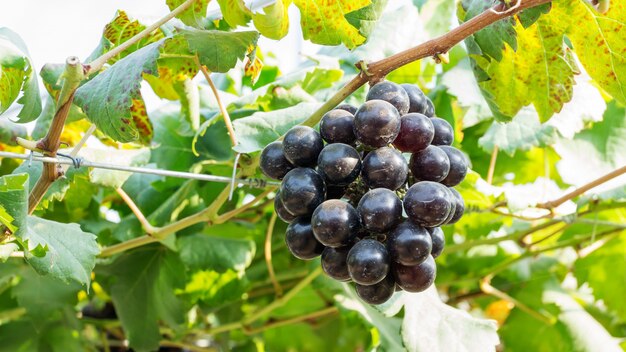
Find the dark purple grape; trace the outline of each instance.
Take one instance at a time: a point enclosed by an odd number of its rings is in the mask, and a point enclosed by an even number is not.
[[[356,113],[357,109],[356,107],[350,104],[344,104],[341,104],[336,107],[335,110],[339,109],[340,110],[344,110],[349,112],[353,115]]]
[[[365,302],[369,304],[376,305],[384,303],[390,299],[395,291],[396,284],[394,278],[389,274],[384,280],[376,284],[372,285],[364,285],[356,284],[355,289],[358,296]]]
[[[406,181],[408,173],[408,166],[406,160],[402,154],[396,150],[388,147],[382,147],[368,153],[364,160],[361,173],[363,181],[369,188],[386,188],[391,190],[395,190],[401,187]]]
[[[405,266],[396,262],[392,266],[392,270],[396,283],[404,290],[408,292],[421,292],[429,288],[433,284],[436,277],[436,265],[433,257],[429,256],[425,261],[420,264],[413,266]]]
[[[309,167],[315,166],[319,154],[324,146],[322,138],[319,133],[310,127],[306,126],[295,126],[286,133],[283,142],[283,150],[286,158],[293,164],[298,166]]]
[[[432,141],[435,133],[433,124],[429,118],[424,115],[417,113],[410,113],[401,117],[401,128],[398,136],[393,143],[398,149],[404,152],[418,152],[428,147]]]
[[[440,227],[428,228],[427,229],[430,234],[432,241],[432,249],[431,254],[433,258],[437,258],[443,252],[445,245],[445,238],[443,230]]]
[[[435,116],[435,110],[433,102],[429,99],[427,97],[426,103],[426,107],[424,111],[424,115],[431,118]]]
[[[357,211],[359,214],[362,224],[366,230],[377,233],[384,233],[392,229],[402,221],[402,202],[394,192],[388,189],[382,188],[378,188],[369,191],[362,197],[358,204]]]
[[[416,181],[430,181],[439,182],[446,178],[450,169],[450,162],[446,153],[440,148],[432,145],[421,151],[412,154],[409,165],[409,167]]]
[[[405,221],[392,230],[387,237],[387,246],[391,259],[396,262],[406,265],[416,265],[421,263],[426,260],[431,253],[433,243],[429,232],[424,228],[409,221]]]
[[[312,259],[320,255],[324,249],[323,245],[319,243],[313,234],[312,228],[309,220],[303,216],[293,221],[287,228],[285,239],[287,247],[292,254],[299,259],[305,260]]]
[[[418,113],[423,114],[427,109],[427,101],[428,99],[418,86],[410,84],[401,84],[402,88],[406,91],[410,102],[409,113]]]
[[[449,187],[453,187],[457,185],[462,182],[465,177],[467,173],[468,167],[468,162],[466,156],[459,150],[453,147],[447,146],[438,147],[443,150],[448,157],[450,164],[450,169],[447,176],[440,182]]]
[[[354,124],[354,132],[358,141],[367,146],[375,148],[385,146],[393,142],[396,138],[400,130],[400,115],[394,106],[383,100],[371,100],[365,102],[358,110],[355,115]]]
[[[260,167],[263,174],[270,178],[281,180],[286,174],[288,172],[294,168],[294,167],[285,156],[283,152],[283,146],[282,142],[277,141],[269,144],[263,150],[260,157]]]
[[[284,206],[280,195],[280,191],[276,194],[274,202],[275,211],[278,217],[283,221],[287,223],[290,223],[297,218],[295,216],[289,212],[287,210]]]
[[[327,185],[326,199],[340,199],[344,196],[346,191],[346,187],[345,186],[341,186]]]
[[[454,202],[456,206],[455,208],[454,215],[448,220],[447,224],[453,224],[459,221],[463,215],[464,214],[465,206],[464,200],[460,193],[456,190],[453,188],[449,188],[449,189],[453,196]]]
[[[282,203],[287,211],[296,216],[310,215],[325,199],[326,187],[322,177],[314,169],[304,168],[296,168],[286,174],[280,186],[280,192]]]
[[[339,247],[347,245],[356,237],[360,224],[358,213],[349,203],[339,200],[327,200],[317,207],[312,216],[311,221],[313,232],[318,241],[329,247]]]
[[[396,108],[400,115],[404,115],[409,111],[410,101],[407,92],[398,84],[388,81],[384,81],[378,83],[371,87],[366,97],[366,101],[377,100],[383,100],[391,104]]]
[[[448,145],[448,146],[452,144],[454,140],[454,131],[452,127],[449,122],[445,120],[438,117],[432,117],[431,121],[434,127],[435,132],[434,137],[431,143],[433,145],[441,146],[444,145]]]
[[[360,156],[356,149],[346,144],[338,143],[333,143],[325,146],[319,155],[318,160],[318,171],[324,178],[328,184],[343,186],[349,185],[358,177],[361,170],[362,164]]]
[[[322,118],[320,125],[320,133],[323,139],[328,143],[342,143],[350,145],[354,145],[356,141],[356,138],[354,134],[354,114],[342,109],[335,109],[326,113]]]
[[[389,271],[389,258],[387,250],[383,244],[376,240],[370,239],[365,239],[356,243],[350,250],[347,257],[347,265],[350,276],[354,282],[363,285],[373,285],[382,281]]]
[[[425,227],[435,227],[443,224],[450,212],[451,206],[448,192],[445,186],[435,182],[425,181],[421,181],[410,187],[404,198],[404,208],[410,220]]]
[[[349,246],[336,248],[326,247],[322,253],[321,258],[321,264],[322,268],[327,275],[332,278],[339,281],[350,281],[350,277],[347,264],[347,257],[351,247]]]

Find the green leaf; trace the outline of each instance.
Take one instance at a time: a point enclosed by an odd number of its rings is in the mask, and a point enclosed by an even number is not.
[[[13,234],[17,237],[22,236],[26,229],[26,218],[28,214],[28,186],[29,178],[28,174],[18,174],[16,175],[7,175],[0,177],[0,206],[10,219],[10,224],[8,225],[3,221],[2,223],[6,226],[13,226],[14,230]]]
[[[371,0],[371,4],[367,6],[352,12],[350,12],[345,15],[345,19],[354,27],[359,29],[359,32],[363,37],[368,38],[375,28],[380,17],[387,4],[388,0]]]
[[[342,70],[334,69],[325,69],[316,67],[314,70],[307,72],[305,77],[302,83],[302,89],[308,93],[312,94],[320,90],[330,88],[335,84],[342,78],[344,74]]]
[[[89,286],[92,271],[95,265],[96,257],[100,250],[96,241],[96,236],[90,233],[83,232],[78,224],[65,224],[39,218],[30,215],[27,220],[28,227],[25,233],[19,238],[28,250],[26,258],[30,265],[41,275],[50,275],[65,282],[73,281]],[[46,248],[45,256],[38,257],[29,253],[34,250],[38,252],[37,248]]]
[[[82,148],[78,155],[88,160],[93,160],[102,163],[125,166],[144,166],[150,161],[150,149],[146,148],[134,149],[122,149],[124,150],[110,148],[104,149],[86,148]],[[132,174],[128,172],[95,168],[89,172],[89,178],[91,182],[102,186],[116,188],[121,187]]]
[[[300,10],[301,16],[301,23],[304,39],[311,40],[314,44],[329,45],[337,45],[344,44],[347,48],[352,49],[364,43],[366,39],[359,31],[359,29],[353,26],[346,17],[350,13],[358,10],[370,5],[372,0],[340,0],[331,2],[318,0],[294,0],[294,2]]]
[[[320,105],[316,103],[302,103],[295,106],[285,109],[268,112],[258,112],[248,117],[235,120],[233,124],[239,145],[234,147],[234,150],[240,153],[249,153],[261,150],[268,144],[280,137],[295,125],[300,123],[310,116]]]
[[[195,272],[190,280],[185,287],[184,294],[194,303],[201,301],[203,305],[210,307],[218,307],[227,303],[238,301],[246,291],[249,285],[248,279],[242,277],[241,272],[230,270],[221,273],[214,271],[207,270]]]
[[[77,294],[81,287],[75,283],[69,284],[59,280],[51,276],[42,276],[31,269],[27,268],[22,272],[21,281],[12,289],[12,293],[22,307],[26,308],[28,314],[36,319],[44,319],[54,314],[58,314],[62,309],[71,307],[77,303]]]
[[[194,234],[180,237],[177,243],[182,261],[189,267],[195,270],[211,270],[219,272],[223,272],[230,269],[239,272],[244,271],[251,263],[255,253],[255,244],[252,240],[220,237],[202,234]]]
[[[252,14],[250,10],[246,6],[243,0],[217,0],[221,10],[223,16],[225,20],[231,27],[244,26],[249,22]]]
[[[0,206],[0,225],[2,225],[0,228],[2,233],[5,229],[7,229],[13,233],[18,229],[11,223],[15,220],[14,219],[7,211],[1,203]]]
[[[193,53],[197,54],[201,64],[206,66],[211,72],[227,72],[236,65],[238,60],[243,60],[248,50],[256,46],[259,35],[257,31],[227,32],[212,30],[180,29],[181,35],[187,40],[189,48]]]
[[[25,44],[21,38],[14,32],[5,27],[0,27],[0,114],[6,111],[9,107],[17,98],[20,92],[24,93],[17,103],[24,105],[18,114],[19,122],[24,123],[32,121],[38,117],[41,112],[42,107],[37,77],[35,69]]]
[[[267,6],[260,10],[252,14],[252,19],[255,27],[262,35],[271,39],[278,40],[284,37],[289,32],[289,24],[288,9],[292,1],[293,0],[277,0],[271,5]]]
[[[175,17],[181,20],[184,24],[198,28],[203,28],[207,11],[207,7],[210,0],[198,0],[193,3],[191,7],[188,8],[184,11]],[[186,1],[184,0],[166,0],[166,3],[170,10],[173,10]]]
[[[143,73],[157,75],[156,61],[159,55],[159,48],[165,42],[162,40],[146,46],[123,58],[113,66],[101,73],[78,89],[75,96],[75,103],[79,105],[87,115],[89,120],[98,126],[100,130],[113,139],[120,142],[126,142],[139,141],[147,144],[152,138],[152,125],[147,116],[140,90],[141,81]]]
[[[503,50],[512,48],[513,52],[517,50],[516,31],[514,27],[515,21],[513,18],[506,18],[492,24],[481,30],[475,33],[468,39],[475,43],[480,50],[480,53],[473,52],[476,54],[486,55],[498,61],[503,60]],[[465,22],[479,15],[500,2],[497,0],[461,0],[462,7],[465,11],[464,15],[459,16]],[[506,47],[505,43],[510,46]]]
[[[114,276],[117,280],[111,287],[111,296],[131,348],[138,351],[150,351],[158,349],[161,337],[158,321],[163,320],[173,328],[184,322],[183,312],[181,303],[174,293],[175,288],[182,288],[185,283],[185,269],[177,256],[163,247],[149,246],[122,255],[111,265],[105,268],[106,272]]]
[[[0,118],[0,144],[16,145],[16,137],[27,138],[28,132],[25,126],[16,124],[8,119]]]
[[[500,330],[500,334],[504,345],[511,351],[526,351],[543,352],[566,351],[574,351],[573,344],[568,335],[565,326],[559,322],[553,325],[547,324],[518,309],[514,309],[507,318],[506,322]],[[526,338],[519,338],[523,336]]]

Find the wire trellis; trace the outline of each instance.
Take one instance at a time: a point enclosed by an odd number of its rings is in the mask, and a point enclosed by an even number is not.
[[[30,154],[24,154],[8,152],[0,152],[0,158],[6,158],[53,163],[64,165],[72,165],[78,168],[83,166],[88,167],[134,173],[148,174],[171,177],[198,180],[200,181],[226,183],[234,183],[256,188],[265,188],[269,186],[279,186],[281,182],[257,178],[250,178],[244,179],[221,176],[158,169],[101,163],[79,158],[72,159],[56,158]]]

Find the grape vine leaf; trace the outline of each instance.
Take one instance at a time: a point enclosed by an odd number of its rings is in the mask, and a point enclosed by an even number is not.
[[[244,26],[249,22],[251,17],[252,13],[246,6],[243,0],[217,0],[221,10],[224,19],[231,27]]]
[[[255,12],[251,15],[255,28],[264,36],[271,39],[278,40],[284,37],[288,33],[289,27],[288,9],[292,1],[293,0],[277,0],[271,5],[265,7],[260,11]]]
[[[174,293],[175,289],[184,287],[186,281],[185,276],[185,268],[177,255],[161,246],[148,246],[123,254],[114,263],[102,269],[108,274],[113,275],[116,279],[110,289],[112,299],[129,342],[131,348],[138,351],[150,351],[159,349],[160,334],[158,321],[162,320],[173,328],[184,322],[184,316],[182,303]]]
[[[23,106],[17,116],[19,122],[24,123],[32,121],[38,117],[41,112],[42,108],[41,98],[39,92],[39,87],[36,72],[26,46],[22,39],[16,33],[5,27],[0,27],[0,114],[6,111],[9,107],[18,97],[21,91],[23,95],[17,102]]]
[[[245,239],[220,237],[202,234],[194,234],[182,237],[178,239],[177,244],[183,262],[189,267],[193,269],[210,270],[221,272],[231,269],[238,272],[241,272],[250,265],[255,253],[255,242]]]
[[[235,120],[233,124],[237,138],[239,144],[233,148],[236,152],[243,153],[249,153],[261,150],[268,144],[280,137],[295,125],[300,123],[310,116],[321,104],[315,103],[301,103],[292,107],[268,112],[257,112],[248,117]]]
[[[5,175],[0,178],[0,206],[8,217],[7,221],[10,217],[10,223],[4,226],[15,229],[11,231],[17,237],[21,236],[24,232],[26,228],[26,219],[28,212],[28,196],[29,188],[28,186],[29,178],[28,174],[16,174],[12,175]],[[4,220],[2,223],[5,224]]]
[[[193,3],[191,7],[188,8],[184,11],[175,17],[181,20],[184,24],[198,28],[203,28],[207,11],[208,4],[211,0],[198,0]],[[170,10],[173,10],[185,2],[185,0],[166,0],[166,3]]]
[[[465,311],[448,306],[442,302],[434,286],[432,286],[424,292],[418,294],[404,293],[404,309],[405,313],[402,328],[402,336],[404,344],[408,351],[462,351],[473,352],[494,350],[499,343],[499,338],[497,332],[497,325],[495,321],[475,318]]]
[[[18,238],[29,251],[26,256],[27,261],[40,275],[50,275],[65,282],[76,282],[89,287],[92,271],[95,265],[96,257],[100,252],[95,235],[82,231],[78,224],[65,224],[28,215],[26,231]],[[39,248],[46,248],[45,256],[34,255],[30,252]]]
[[[226,72],[235,66],[238,60],[243,60],[249,48],[255,47],[260,34],[255,31],[227,32],[212,30],[179,29],[180,34],[186,39],[189,48],[191,52],[197,54],[201,64],[206,66],[211,72]]]
[[[78,155],[88,160],[96,160],[101,163],[105,163],[124,166],[144,166],[150,161],[150,149],[146,148],[134,149],[128,149],[120,150],[112,148],[103,149],[87,148],[82,148]],[[121,187],[132,174],[128,172],[113,170],[99,169],[95,168],[89,172],[89,178],[91,182],[102,186],[116,188]]]
[[[317,44],[326,45],[336,45],[343,44],[351,50],[364,43],[366,39],[359,31],[359,29],[353,26],[346,17],[350,13],[363,8],[371,4],[372,0],[343,0],[333,1],[311,0],[294,0],[295,5],[300,9],[301,17],[301,25],[303,32],[304,39],[308,39]]]
[[[368,38],[373,31],[381,15],[387,4],[388,0],[371,0],[371,4],[355,11],[347,13],[345,16],[346,20],[354,27],[359,29],[359,32],[363,37]]]
[[[25,126],[17,124],[13,122],[8,119],[0,118],[0,144],[12,145],[16,145],[16,137],[27,138],[28,132]]]
[[[471,41],[471,48],[479,48],[479,52],[472,52],[476,54],[486,55],[498,61],[503,59],[503,51],[507,43],[514,52],[517,48],[516,30],[514,27],[515,19],[511,18],[506,18],[492,24],[485,28],[474,33],[467,41]],[[462,0],[460,9],[465,11],[459,16],[465,22],[481,14],[486,10],[498,4],[500,0]]]

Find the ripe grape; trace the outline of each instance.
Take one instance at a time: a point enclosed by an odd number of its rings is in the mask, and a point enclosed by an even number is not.
[[[431,254],[433,258],[437,258],[442,253],[445,246],[445,238],[443,230],[439,227],[432,228],[426,228],[430,234],[432,241],[432,249]]]
[[[443,150],[436,146],[432,146],[432,145],[421,151],[412,154],[409,167],[414,177],[417,181],[430,181],[439,182],[446,178],[450,169],[450,162],[447,155]]]
[[[386,188],[391,190],[395,190],[401,187],[406,181],[408,173],[408,166],[406,160],[401,153],[394,149],[387,147],[382,147],[368,153],[364,160],[361,173],[363,181],[369,188]]]
[[[404,198],[404,208],[410,220],[425,227],[435,227],[441,225],[445,221],[449,214],[451,209],[449,194],[445,186],[435,182],[425,181],[421,181],[410,187]]]
[[[324,248],[322,244],[317,241],[313,234],[310,222],[306,217],[300,217],[293,221],[287,228],[285,239],[287,247],[294,256],[303,260],[313,259],[321,254]]]
[[[395,291],[396,284],[394,278],[389,274],[384,280],[376,284],[372,285],[364,285],[356,284],[355,287],[357,295],[366,303],[376,305],[381,304],[389,300],[392,296]]]
[[[347,264],[347,257],[351,247],[347,246],[338,248],[326,247],[323,251],[321,257],[321,264],[322,268],[327,275],[332,278],[339,281],[350,281],[350,277]]]
[[[451,145],[454,140],[454,132],[452,127],[449,122],[445,120],[438,117],[432,117],[431,121],[433,124],[435,132],[433,140],[430,144],[439,146],[443,145]]]
[[[452,190],[452,188],[446,187],[444,187],[448,195],[448,199],[450,203],[450,210],[447,217],[446,218],[442,225],[447,224],[451,221],[455,214],[456,208],[456,202],[454,198],[455,197],[451,190]]]
[[[356,140],[354,133],[354,118],[353,113],[337,108],[326,113],[322,118],[320,125],[320,133],[323,139],[328,143],[342,143],[350,145],[354,144]]]
[[[283,150],[283,143],[278,141],[268,144],[263,150],[260,157],[260,169],[264,175],[270,178],[281,180],[286,174],[288,172],[294,168],[294,166],[285,156]]]
[[[347,257],[347,265],[350,276],[354,282],[363,285],[373,285],[382,281],[389,271],[389,258],[387,250],[383,244],[376,240],[372,239],[365,239],[356,243],[350,250]]]
[[[324,201],[326,191],[326,187],[322,177],[314,169],[304,168],[295,168],[286,174],[280,186],[280,192],[282,203],[287,211],[296,216],[311,215],[315,208]]]
[[[367,146],[376,148],[390,144],[395,140],[400,130],[400,116],[396,108],[388,102],[381,100],[371,100],[365,102],[358,110],[355,115],[354,124],[354,132],[358,141]]]
[[[338,143],[333,143],[325,146],[319,155],[318,160],[318,171],[325,179],[328,184],[343,186],[349,185],[358,177],[361,170],[362,163],[359,153],[352,147],[346,144]]]
[[[453,147],[447,146],[441,146],[440,148],[445,152],[448,157],[450,164],[450,169],[447,176],[440,182],[449,187],[455,186],[462,182],[465,177],[467,173],[468,167],[468,163],[467,159],[463,153],[459,150]]]
[[[359,229],[359,217],[357,211],[349,203],[339,200],[327,200],[317,207],[313,213],[311,221],[313,232],[318,241],[329,247],[339,247],[347,245],[355,238]]]
[[[409,111],[410,101],[407,92],[398,84],[388,81],[385,81],[378,83],[371,87],[366,97],[366,101],[377,100],[385,100],[396,108],[400,115],[404,115]]]
[[[344,110],[349,112],[353,115],[356,113],[357,109],[356,107],[350,104],[344,104],[346,103],[338,105],[335,109],[337,109]]]
[[[428,98],[426,98],[426,107],[424,111],[424,115],[431,118],[434,117],[435,113],[435,110],[433,102]]]
[[[424,115],[417,113],[410,113],[401,117],[401,125],[400,132],[393,143],[398,149],[404,152],[417,152],[428,147],[433,140],[435,131],[432,123],[430,119]]]
[[[456,190],[453,188],[449,188],[449,189],[453,196],[454,202],[456,206],[454,213],[454,214],[451,218],[447,223],[449,224],[453,224],[459,221],[463,215],[465,209],[465,205],[464,200],[460,193]]]
[[[417,113],[424,114],[427,109],[427,101],[428,99],[418,86],[410,84],[401,84],[402,88],[405,90],[408,95],[410,103],[409,113]]]
[[[278,191],[275,197],[274,201],[274,205],[275,211],[278,217],[283,221],[287,223],[289,223],[293,221],[297,217],[292,214],[285,208],[280,195],[280,191]]]
[[[436,265],[433,257],[429,255],[426,260],[420,264],[413,266],[406,266],[401,264],[395,263],[392,266],[392,270],[396,283],[403,289],[408,292],[422,292],[432,285],[436,276]]]
[[[369,231],[377,233],[384,233],[390,230],[402,221],[402,202],[394,192],[388,189],[382,188],[378,188],[369,191],[362,197],[358,204],[357,209],[361,220],[361,224]]]
[[[387,237],[387,246],[391,259],[396,262],[406,265],[416,265],[421,263],[429,257],[433,245],[430,233],[424,228],[409,221],[405,221],[392,230]]]
[[[306,167],[315,166],[319,154],[324,146],[322,138],[319,133],[310,127],[306,126],[295,126],[286,133],[283,142],[283,150],[286,158],[294,165]]]

